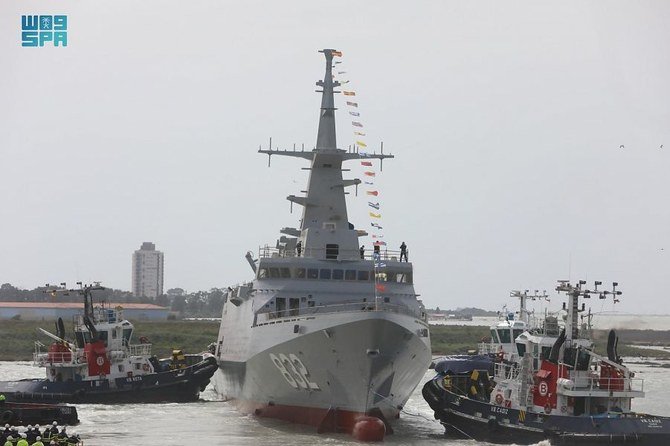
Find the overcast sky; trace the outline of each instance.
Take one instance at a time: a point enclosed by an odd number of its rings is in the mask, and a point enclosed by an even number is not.
[[[273,136],[273,146],[314,145],[320,100],[313,83],[323,76],[324,60],[318,49],[335,48],[344,52],[343,62],[359,103],[370,145],[383,144],[397,159],[387,161],[377,183],[383,198],[383,227],[392,249],[406,241],[415,269],[415,287],[427,306],[501,308],[511,289],[553,289],[556,279],[618,280],[624,293],[621,304],[593,302],[595,311],[612,310],[635,313],[670,313],[670,1],[465,2],[379,1],[298,2],[152,1],[4,1],[0,6],[0,281],[29,289],[48,282],[98,280],[113,288],[130,289],[132,252],[148,240],[165,253],[165,288],[181,287],[191,291],[234,284],[252,277],[244,253],[276,240],[281,227],[298,225],[299,209],[290,214],[286,196],[304,189],[307,177],[305,161],[276,157],[268,170],[267,158],[255,152]],[[21,48],[21,14],[68,14],[68,48]],[[350,220],[360,228],[368,225],[365,196],[350,197]],[[354,142],[342,99],[337,97],[341,110],[336,116],[340,148]]]

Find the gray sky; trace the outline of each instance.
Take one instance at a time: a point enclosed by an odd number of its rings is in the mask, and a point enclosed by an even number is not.
[[[144,241],[153,241],[165,254],[165,286],[193,290],[221,287],[251,278],[243,253],[276,240],[281,227],[298,225],[299,210],[290,215],[287,194],[299,194],[307,179],[303,161],[275,158],[271,169],[256,149],[271,136],[280,149],[302,143],[311,148],[315,142],[319,102],[313,83],[323,75],[323,57],[316,50],[326,47],[340,49],[371,145],[384,144],[397,158],[386,162],[377,182],[382,195],[384,233],[392,249],[405,240],[415,267],[415,286],[427,306],[500,308],[512,288],[552,289],[557,278],[619,281],[625,294],[615,309],[626,312],[670,313],[670,273],[670,1],[471,2],[307,1],[296,2],[150,1],[61,2],[9,0],[0,2],[0,281],[28,288],[49,282],[95,280],[116,288],[130,289],[132,252]],[[23,48],[20,44],[20,15],[66,13],[70,22],[68,48]],[[350,199],[350,220],[360,227],[368,226],[365,196]],[[353,142],[345,107],[339,97],[338,142],[342,148]],[[614,309],[610,302],[593,302],[595,311]]]

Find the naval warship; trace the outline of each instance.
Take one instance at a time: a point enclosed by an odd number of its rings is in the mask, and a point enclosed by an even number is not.
[[[324,80],[316,82],[322,94],[316,146],[312,151],[259,149],[259,153],[270,156],[286,156],[310,161],[309,178],[305,196],[288,195],[289,201],[303,207],[300,228],[283,228],[278,242],[260,248],[256,259],[250,251],[246,256],[254,275],[252,280],[228,288],[215,354],[218,364],[213,383],[218,393],[246,413],[316,426],[319,432],[355,432],[357,423],[372,417],[389,432],[389,421],[397,418],[408,398],[426,372],[431,360],[429,329],[424,307],[414,290],[412,262],[399,262],[398,252],[383,250],[361,254],[358,239],[368,234],[348,221],[345,188],[361,184],[359,179],[343,179],[343,162],[362,159],[383,161],[393,155],[380,153],[363,153],[355,149],[338,149],[336,142],[334,91],[340,84],[332,75],[334,49],[324,49],[326,64]]]

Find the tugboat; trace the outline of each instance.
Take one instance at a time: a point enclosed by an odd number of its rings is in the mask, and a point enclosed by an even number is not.
[[[221,326],[215,351],[219,369],[213,380],[217,392],[234,403],[244,412],[316,426],[319,432],[333,431],[350,433],[359,439],[381,439],[390,429],[389,422],[397,417],[432,362],[427,314],[413,287],[413,263],[399,261],[398,252],[376,249],[371,255],[359,249],[359,237],[367,235],[366,231],[355,229],[347,214],[345,188],[363,183],[358,179],[343,179],[343,163],[352,160],[383,160],[393,155],[338,149],[336,144],[334,88],[340,85],[332,76],[333,56],[339,54],[335,49],[323,49],[326,66],[324,79],[316,84],[323,89],[316,147],[310,151],[259,150],[263,155],[299,158],[310,162],[310,175],[305,197],[290,195],[287,199],[304,207],[300,228],[283,228],[281,237],[273,247],[261,247],[256,260],[251,252],[246,255],[254,274],[252,281],[229,288],[223,308]]]
[[[592,349],[590,341],[579,337],[578,317],[580,297],[588,298],[597,294],[602,300],[612,295],[616,300],[621,294],[614,281],[612,291],[599,291],[597,281],[593,290],[584,289],[585,280],[573,285],[566,281],[560,281],[556,291],[567,293],[569,300],[565,328],[555,340],[548,354],[542,350],[537,338],[519,336],[516,342],[519,354],[517,362],[502,360],[496,361],[494,376],[489,376],[488,370],[474,370],[459,374],[439,373],[423,386],[423,396],[444,426],[447,434],[490,442],[528,444],[547,439],[553,444],[582,444],[586,443],[662,445],[670,443],[670,418],[639,413],[632,411],[632,399],[644,396],[642,380],[634,377],[634,373],[624,366],[616,350],[618,340],[613,330],[609,333],[607,357],[596,354]]]
[[[537,289],[534,294],[529,294],[529,290],[522,291],[512,290],[509,297],[519,298],[519,312],[507,311],[506,305],[499,314],[499,321],[494,325],[490,327],[490,342],[483,342],[478,345],[478,355],[449,355],[435,360],[435,369],[437,373],[446,374],[460,374],[477,370],[487,370],[489,375],[493,375],[495,362],[504,360],[514,362],[518,359],[517,338],[523,335],[525,339],[530,336],[534,337],[543,350],[548,345],[550,349],[558,335],[558,321],[555,316],[545,315],[543,324],[533,317],[534,312],[529,311],[527,307],[528,300],[549,300],[545,290],[541,295]]]
[[[151,354],[151,345],[146,338],[140,338],[140,344],[132,344],[134,327],[132,323],[124,319],[122,307],[110,308],[103,305],[93,308],[92,291],[105,289],[97,283],[84,286],[78,281],[79,289],[56,289],[46,291],[52,293],[76,293],[82,296],[84,301],[84,312],[74,316],[74,341],[66,340],[63,320],[59,318],[57,324],[57,333],[53,334],[40,328],[41,332],[54,340],[46,352],[41,351],[44,346],[40,341],[35,342],[34,365],[45,369],[47,378],[0,382],[0,393],[5,395],[8,401],[31,402],[117,403],[144,402],[180,402],[197,400],[217,368],[215,358],[209,353],[186,355],[176,350],[171,358],[160,360]]]

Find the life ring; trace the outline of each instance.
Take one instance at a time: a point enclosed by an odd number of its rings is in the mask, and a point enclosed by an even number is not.
[[[144,363],[142,367],[145,372],[151,371],[150,370],[149,364],[145,363]]]
[[[2,423],[8,423],[14,418],[14,414],[11,410],[7,410],[3,412],[1,419]]]
[[[550,403],[548,401],[544,407],[544,411],[547,415],[551,414],[552,410],[552,407]]]
[[[503,403],[504,399],[502,395],[503,394],[498,393],[495,397],[495,401],[497,405],[501,405]]]

